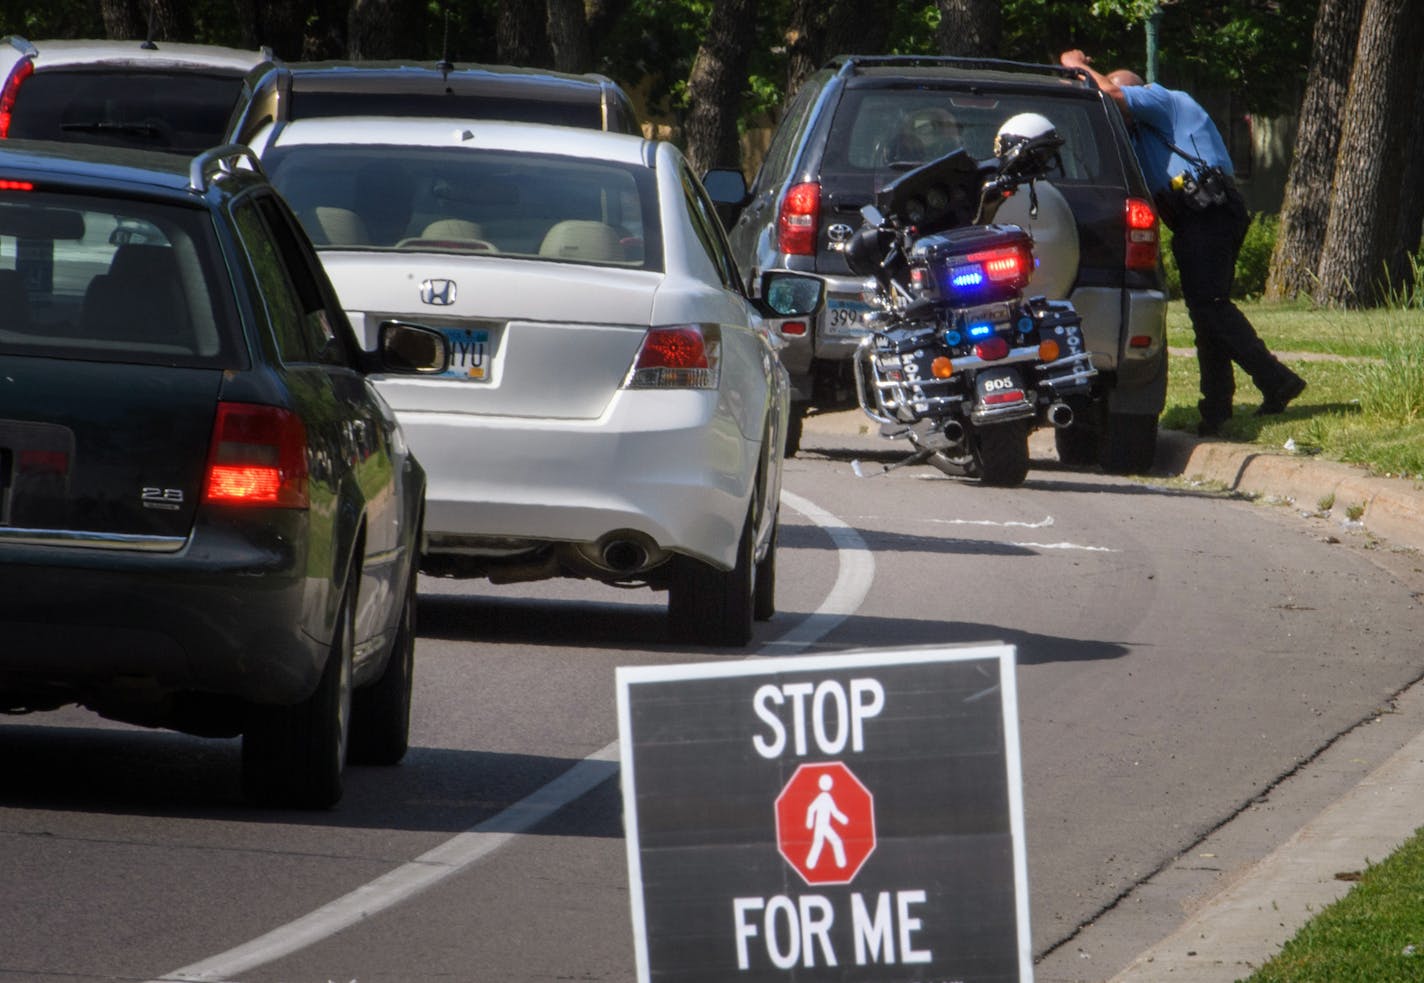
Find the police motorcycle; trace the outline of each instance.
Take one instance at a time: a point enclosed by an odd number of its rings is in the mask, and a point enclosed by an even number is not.
[[[862,208],[863,224],[845,247],[850,270],[876,281],[867,330],[853,360],[859,405],[888,438],[909,440],[915,451],[879,472],[925,461],[948,474],[976,478],[986,485],[1020,486],[1028,471],[1028,434],[1039,425],[1069,426],[1096,373],[1082,336],[1080,317],[1069,302],[1023,296],[1035,267],[1034,237],[1020,225],[992,223],[1001,204],[1021,187],[1028,188],[1030,216],[1038,215],[1037,182],[1059,166],[1058,149],[1063,142],[1050,122],[1039,114],[1023,113],[1006,120],[995,137],[994,158],[980,162],[961,149],[903,173],[878,192],[873,204]],[[857,461],[856,474],[867,476]]]

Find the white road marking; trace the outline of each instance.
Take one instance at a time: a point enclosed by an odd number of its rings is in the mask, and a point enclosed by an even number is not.
[[[1007,528],[1045,528],[1055,524],[1055,520],[1049,515],[1036,522],[1030,522],[1011,520],[1007,521],[987,520],[955,519],[944,519],[934,518],[922,520],[937,524],[979,526]]]
[[[147,983],[218,983],[306,948],[403,901],[464,870],[618,773],[619,744],[615,741],[594,752],[554,780],[513,805],[386,874],[305,915],[240,946],[156,978]],[[834,586],[817,609],[753,655],[783,655],[806,649],[855,612],[867,597],[874,575],[874,557],[856,530],[808,500],[783,490],[780,500],[827,532],[836,546],[840,569]]]
[[[1076,550],[1093,552],[1116,553],[1121,551],[1113,548],[1077,544],[1066,542],[1050,543],[1014,542],[1009,544],[1018,547],[1045,550]]]

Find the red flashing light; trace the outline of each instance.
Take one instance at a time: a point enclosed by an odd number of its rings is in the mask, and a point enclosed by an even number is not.
[[[223,402],[219,404],[211,442],[204,501],[213,504],[259,506],[304,509],[309,505],[306,431],[302,421],[293,413],[283,408],[253,404]]]
[[[33,183],[28,181],[7,179],[0,179],[0,191],[32,191],[34,187]]]
[[[1157,216],[1151,204],[1146,199],[1128,198],[1125,203],[1126,233],[1125,268],[1132,270],[1151,270],[1157,268],[1159,256],[1159,240]]]
[[[814,255],[819,224],[820,202],[820,186],[816,183],[804,183],[795,185],[788,189],[781,204],[777,222],[779,252],[790,255]]]
[[[8,138],[13,116],[13,108],[20,85],[33,74],[34,68],[32,57],[23,57],[12,69],[0,91],[0,138]]]
[[[977,343],[974,347],[974,352],[976,356],[985,361],[993,361],[1005,358],[1009,353],[1009,344],[1005,338],[994,336]]]

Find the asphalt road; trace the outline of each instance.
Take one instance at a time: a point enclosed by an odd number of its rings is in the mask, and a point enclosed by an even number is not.
[[[0,981],[206,979],[267,981],[630,980],[633,962],[620,799],[610,752],[616,739],[614,667],[882,646],[1004,641],[1016,646],[1034,951],[1041,979],[1104,979],[1171,927],[1172,903],[1139,918],[1130,911],[1133,888],[1294,781],[1290,803],[1234,855],[1201,861],[1224,875],[1269,849],[1336,797],[1347,777],[1311,785],[1293,777],[1339,737],[1374,717],[1420,675],[1420,562],[1286,509],[1259,506],[1191,488],[1068,471],[1040,460],[1022,489],[988,489],[920,467],[857,480],[849,459],[891,461],[882,442],[811,435],[786,472],[777,614],[746,653],[680,649],[667,640],[662,596],[575,583],[503,586],[422,580],[414,749],[400,768],[353,770],[345,800],[333,813],[264,812],[240,802],[237,745],[107,724],[79,711],[6,721],[0,732],[0,932]],[[1111,920],[1121,928],[1110,951],[1082,953],[1084,926]]]

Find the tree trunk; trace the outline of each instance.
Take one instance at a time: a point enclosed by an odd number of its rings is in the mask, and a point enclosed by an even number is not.
[[[947,55],[978,57],[999,57],[1002,26],[1001,4],[995,0],[937,0],[940,18],[937,36],[940,53]]]
[[[695,58],[688,83],[689,112],[685,129],[688,158],[695,172],[701,173],[713,166],[740,167],[740,146],[738,120],[742,91],[747,78],[749,52],[755,37],[756,0],[717,0],[711,14],[705,39]]]
[[[348,56],[352,59],[381,59],[393,57],[398,53],[392,50],[395,20],[394,11],[395,0],[352,0],[348,17]]]
[[[192,35],[191,11],[186,3],[175,3],[171,0],[153,0],[147,3],[136,0],[100,0],[100,12],[104,23],[106,38],[114,40],[146,40],[151,36],[154,41],[177,41],[190,39]]]
[[[1410,126],[1404,158],[1404,175],[1402,180],[1399,207],[1400,220],[1396,242],[1389,258],[1391,269],[1397,271],[1396,279],[1408,278],[1408,284],[1417,292],[1421,286],[1416,275],[1424,271],[1415,267],[1424,228],[1424,126]],[[1424,59],[1416,64],[1412,107],[1407,118],[1414,121],[1424,118]]]
[[[793,96],[806,77],[833,57],[842,54],[879,54],[886,50],[894,14],[895,0],[792,0],[785,39],[788,53],[787,97]]]
[[[1277,235],[1265,290],[1266,300],[1282,300],[1313,291],[1329,213],[1334,170],[1345,104],[1365,0],[1321,0],[1314,29],[1312,58],[1300,112],[1296,142],[1287,178]]]
[[[547,9],[545,4],[522,0],[499,0],[496,33],[497,58],[501,64],[551,69],[553,62],[547,31]]]
[[[1420,36],[1424,33],[1424,0],[1367,0],[1343,118],[1343,127],[1335,169],[1334,193],[1320,263],[1316,301],[1333,305],[1366,306],[1378,300],[1381,287],[1389,283],[1385,260],[1397,239],[1399,182],[1402,178],[1406,130],[1414,124],[1409,114],[1414,94]]]
[[[579,74],[591,71],[593,63],[588,27],[583,0],[547,0],[547,32],[552,51],[553,67],[559,71]]]

